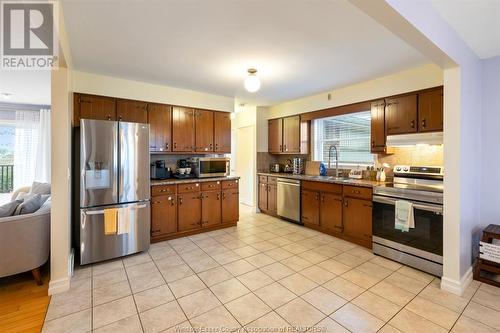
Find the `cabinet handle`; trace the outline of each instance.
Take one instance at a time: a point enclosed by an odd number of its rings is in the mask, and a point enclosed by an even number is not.
[[[333,200],[338,201],[342,202],[344,200],[340,199],[337,198]]]
[[[169,147],[169,143],[166,143],[166,148],[168,151]]]
[[[344,202],[344,206],[347,207],[348,207],[348,200],[345,200]]]
[[[318,202],[319,198],[319,196],[318,192],[315,196],[315,198]]]
[[[283,151],[283,146],[281,144],[279,150],[282,151]]]
[[[415,120],[412,120],[410,123],[411,128],[414,128],[415,126]]]
[[[159,204],[162,202],[160,201],[154,201],[153,204]]]
[[[177,200],[179,200],[179,205],[182,205],[183,203],[183,198],[181,197]]]
[[[426,119],[423,119],[421,123],[423,128],[427,127],[426,126]]]
[[[177,148],[177,144],[178,143],[174,142],[174,148]]]
[[[217,200],[220,200],[220,193],[217,193]]]
[[[111,116],[109,114],[107,117],[107,120],[111,120]]]
[[[171,200],[171,206],[174,206],[175,204],[175,200]]]
[[[321,198],[321,202],[324,202],[324,195],[322,195]]]
[[[222,194],[222,199],[225,199],[226,197],[224,191]]]
[[[215,144],[215,149],[217,152],[218,148],[218,144]]]
[[[373,149],[375,146],[375,141],[374,142],[373,140],[371,145]]]

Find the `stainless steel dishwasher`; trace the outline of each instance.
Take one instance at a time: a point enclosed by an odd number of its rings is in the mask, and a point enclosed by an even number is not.
[[[282,217],[300,223],[300,181],[291,179],[281,178],[277,178],[277,214]]]

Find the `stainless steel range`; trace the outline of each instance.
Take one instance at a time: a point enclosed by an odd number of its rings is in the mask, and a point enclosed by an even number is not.
[[[394,167],[394,183],[375,187],[373,194],[373,252],[377,254],[416,268],[437,276],[442,276],[443,250],[443,184],[444,172],[442,167],[423,167],[398,165]],[[395,228],[395,206],[398,199],[413,203],[415,227],[406,232]]]

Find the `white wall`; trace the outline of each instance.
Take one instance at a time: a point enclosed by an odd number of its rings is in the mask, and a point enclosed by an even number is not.
[[[256,191],[257,185],[256,169],[257,171],[256,158],[257,136],[257,107],[252,105],[248,105],[244,107],[238,107],[238,112],[232,122],[233,136],[235,143],[236,154],[234,155],[236,159],[235,168],[235,174],[241,177],[240,182],[240,193],[244,193],[241,199],[248,199],[244,203],[252,206],[256,206],[256,199],[257,195]]]
[[[500,216],[500,190],[500,177],[497,176],[495,170],[500,163],[500,155],[499,151],[500,133],[499,131],[500,125],[500,56],[488,59],[482,61],[482,70],[483,74],[482,87],[483,110],[482,143],[482,171],[477,173],[481,176],[481,221],[484,226],[490,224],[499,224]]]
[[[234,98],[210,94],[189,90],[124,79],[78,71],[74,71],[72,85],[74,92],[84,93],[132,99],[169,104],[210,109],[232,112],[234,109]]]

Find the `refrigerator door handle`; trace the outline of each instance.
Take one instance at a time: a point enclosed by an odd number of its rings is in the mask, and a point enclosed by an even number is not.
[[[105,211],[103,210],[93,210],[89,211],[85,211],[83,212],[87,215],[97,215],[104,214]],[[137,204],[139,205],[132,206],[128,206],[130,210],[137,210],[142,209],[147,207],[147,205],[145,204]],[[124,207],[119,207],[118,209],[128,208],[127,207],[127,206]]]

